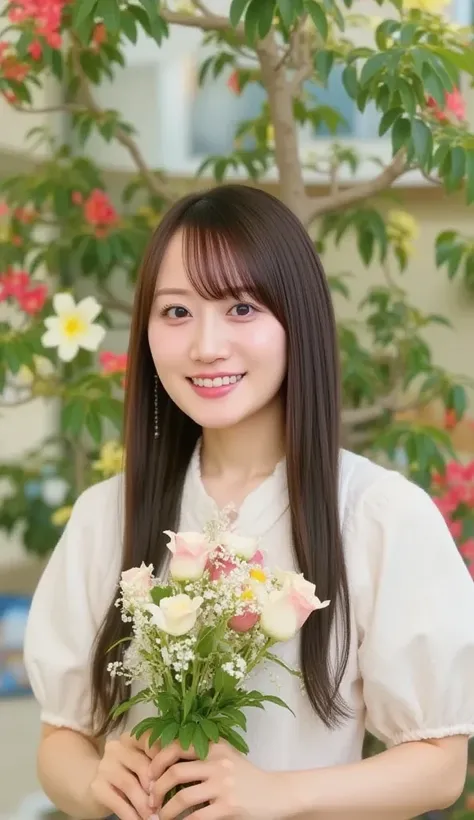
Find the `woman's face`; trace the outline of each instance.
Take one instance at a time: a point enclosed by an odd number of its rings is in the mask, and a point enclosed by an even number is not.
[[[187,277],[182,252],[182,235],[179,231],[169,243],[157,279],[154,301],[151,311],[148,330],[149,343],[156,370],[165,390],[180,409],[204,428],[223,428],[235,425],[260,411],[273,402],[279,393],[286,371],[286,337],[283,327],[267,309],[242,295],[240,302],[230,297],[220,300],[203,299],[192,287]]]

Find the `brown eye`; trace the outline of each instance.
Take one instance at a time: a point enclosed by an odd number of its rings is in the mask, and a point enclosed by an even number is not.
[[[247,303],[239,303],[232,308],[230,312],[235,311],[232,315],[245,318],[252,315],[255,310],[253,306]]]
[[[179,319],[186,318],[189,314],[186,308],[179,306],[170,306],[162,309],[162,315],[169,318],[173,318]]]

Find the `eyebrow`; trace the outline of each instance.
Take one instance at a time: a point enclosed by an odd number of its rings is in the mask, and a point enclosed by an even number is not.
[[[189,296],[191,295],[191,291],[186,289],[176,288],[162,288],[155,291],[155,296],[170,295],[174,295]]]

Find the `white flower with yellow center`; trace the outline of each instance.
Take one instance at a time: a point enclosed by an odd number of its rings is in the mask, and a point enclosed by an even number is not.
[[[45,322],[47,330],[42,337],[42,345],[47,348],[57,347],[59,359],[66,362],[72,361],[77,354],[80,348],[93,352],[97,350],[105,335],[105,328],[93,323],[102,310],[100,305],[94,297],[86,297],[76,304],[71,294],[67,293],[56,293],[53,298],[53,306],[56,316],[46,317]]]

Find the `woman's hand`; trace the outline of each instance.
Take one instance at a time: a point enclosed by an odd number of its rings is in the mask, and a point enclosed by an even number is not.
[[[158,752],[149,766],[149,776],[154,782],[150,791],[150,808],[162,820],[175,820],[182,812],[196,809],[189,816],[189,820],[260,820],[274,820],[285,816],[285,805],[289,802],[290,796],[286,787],[286,773],[266,772],[256,767],[225,741],[211,745],[208,758],[204,761],[198,760],[192,748],[185,752],[176,742]],[[163,806],[166,795],[174,786],[186,786],[179,791]]]
[[[103,755],[99,762],[96,774],[89,786],[89,790],[95,801],[122,820],[148,820],[151,813],[149,805],[149,792],[151,783],[149,775],[150,761],[159,750],[158,743],[149,748],[148,741],[149,733],[142,735],[139,741],[128,733],[124,733],[119,738],[106,742]]]

